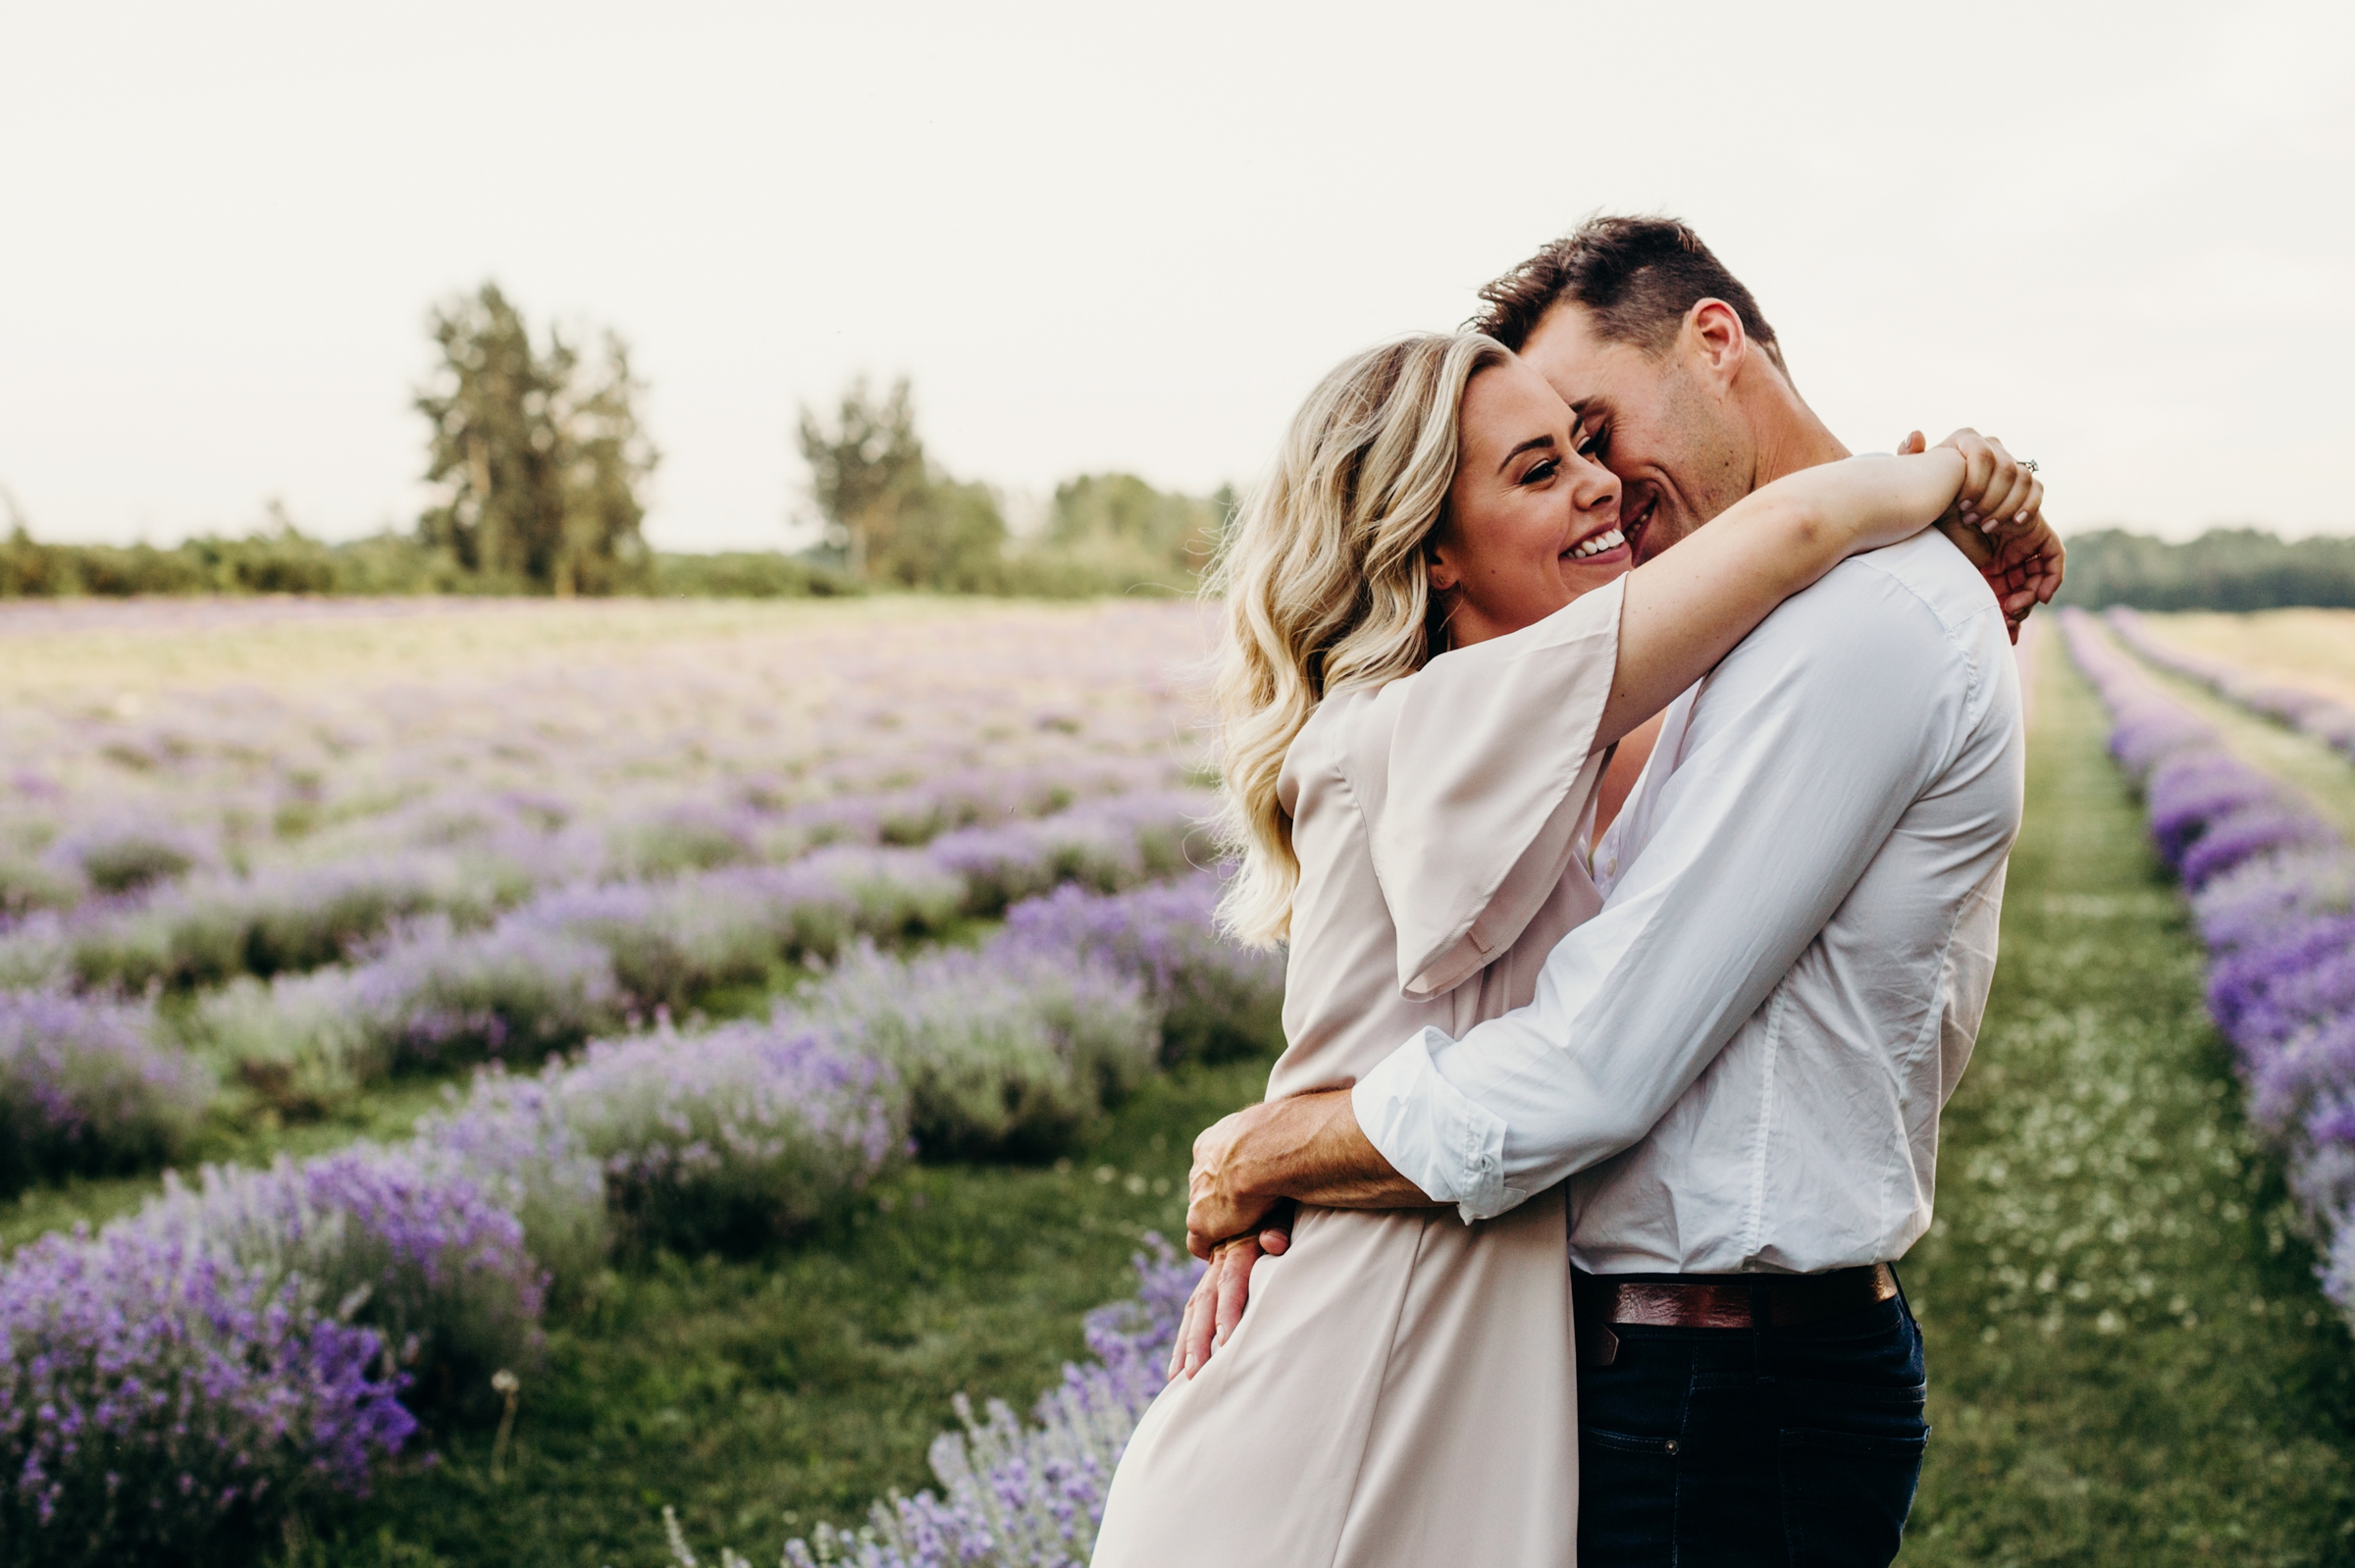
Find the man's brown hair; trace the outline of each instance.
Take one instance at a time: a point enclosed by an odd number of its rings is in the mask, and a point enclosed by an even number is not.
[[[1690,226],[1671,218],[1596,216],[1479,291],[1484,306],[1468,325],[1519,352],[1547,311],[1565,301],[1588,310],[1597,336],[1605,340],[1634,344],[1656,356],[1668,349],[1689,310],[1703,298],[1719,298],[1736,311],[1748,336],[1781,368],[1784,362],[1774,334],[1750,291],[1722,265]]]

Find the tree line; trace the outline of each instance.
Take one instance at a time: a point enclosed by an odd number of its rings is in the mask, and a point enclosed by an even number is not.
[[[2187,543],[2170,543],[2115,528],[2068,538],[2067,576],[2058,601],[2097,607],[2121,604],[2152,611],[2188,610],[2246,611],[2281,607],[2355,607],[2355,538],[2325,536],[2286,542],[2270,532],[2247,527],[2212,530]]]
[[[906,379],[879,392],[857,380],[824,412],[804,408],[793,433],[823,533],[809,550],[676,554],[654,551],[643,538],[644,486],[661,460],[639,416],[645,388],[618,334],[537,333],[495,282],[435,308],[428,323],[439,365],[413,401],[427,428],[425,475],[434,497],[412,529],[333,545],[307,535],[273,501],[262,527],[240,538],[207,535],[171,548],[44,545],[1,489],[0,597],[219,593],[810,596],[881,590],[1069,596],[1113,592],[1185,593],[1196,585],[1234,502],[1230,490],[1200,497],[1161,491],[1131,474],[1085,475],[1058,486],[1042,531],[1017,539],[995,490],[950,473],[924,448]],[[2242,527],[2176,545],[2116,529],[2073,537],[2064,602],[2170,609],[2246,610],[2294,605],[2355,608],[2355,539],[2316,538],[2293,542]]]
[[[923,449],[906,379],[879,393],[858,380],[825,415],[804,408],[794,434],[823,531],[811,550],[676,554],[654,551],[643,538],[643,487],[661,459],[639,418],[645,384],[633,374],[627,342],[608,330],[588,342],[554,327],[536,337],[519,308],[493,282],[434,309],[428,326],[440,363],[413,400],[428,429],[425,476],[434,497],[412,529],[333,545],[304,534],[275,501],[262,527],[243,537],[202,536],[172,548],[41,544],[4,490],[7,535],[0,539],[0,597],[213,593],[804,596],[890,590],[1058,596],[1191,590],[1208,560],[1233,497],[1173,495],[1128,474],[1084,475],[1057,487],[1043,532],[1018,540],[992,488],[951,475]]]

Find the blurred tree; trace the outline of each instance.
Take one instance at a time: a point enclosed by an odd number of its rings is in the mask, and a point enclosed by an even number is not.
[[[811,468],[812,497],[827,526],[827,542],[855,582],[968,593],[1000,592],[1005,588],[1007,528],[995,496],[983,485],[953,480],[929,461],[916,430],[909,384],[903,377],[878,400],[863,377],[846,388],[830,425],[805,406],[797,431],[798,447]]]
[[[798,448],[811,469],[812,496],[828,529],[828,543],[840,551],[853,579],[865,581],[876,546],[890,549],[899,516],[925,486],[927,460],[915,428],[909,381],[900,378],[883,399],[874,400],[863,376],[843,391],[832,428],[826,426],[806,406],[800,411]]]
[[[659,459],[638,421],[636,398],[644,389],[631,372],[626,344],[608,331],[594,368],[554,328],[539,350],[520,313],[495,285],[487,282],[475,295],[454,300],[434,312],[431,332],[444,360],[438,383],[414,400],[431,425],[428,482],[442,488],[443,499],[420,519],[421,542],[449,551],[463,568],[497,586],[526,587],[563,597],[640,589],[651,577],[651,556],[640,532],[644,513],[637,489]]]
[[[1233,498],[1226,490],[1209,498],[1162,492],[1131,473],[1084,475],[1057,487],[1043,544],[1080,566],[1092,567],[1125,588],[1148,584],[1193,588],[1213,552]]]

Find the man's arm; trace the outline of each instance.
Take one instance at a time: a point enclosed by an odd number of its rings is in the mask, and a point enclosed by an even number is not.
[[[1257,1228],[1278,1201],[1287,1198],[1323,1207],[1380,1209],[1434,1206],[1439,1203],[1402,1176],[1364,1133],[1351,1107],[1349,1090],[1336,1089],[1289,1096],[1245,1108],[1219,1121],[1195,1139],[1188,1192],[1187,1246],[1194,1255],[1209,1260],[1220,1243]]]
[[[1457,1042],[1426,1030],[1349,1091],[1246,1112],[1196,1176],[1203,1235],[1246,1230],[1277,1197],[1299,1196],[1349,1208],[1453,1201],[1467,1220],[1490,1217],[1640,1140],[1741,1027],[1824,925],[1953,745],[1967,696],[1968,665],[1925,604],[1883,573],[1854,569],[1781,611],[1709,677],[1661,804],[1661,825],[1598,915],[1566,936],[1547,959],[1533,1005],[1477,1026]]]

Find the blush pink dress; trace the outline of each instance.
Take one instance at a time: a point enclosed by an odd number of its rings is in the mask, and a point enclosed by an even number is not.
[[[1433,1564],[1558,1566],[1574,1562],[1577,1514],[1576,1383],[1564,1202],[1557,1186],[1495,1220],[1467,1227],[1451,1208],[1382,1212],[1302,1209],[1287,1255],[1259,1265],[1245,1318],[1195,1379],[1171,1385],[1149,1408],[1117,1469],[1093,1559],[1095,1568],[1427,1568]],[[1388,685],[1332,693],[1292,743],[1280,781],[1303,873],[1293,906],[1284,1015],[1288,1047],[1272,1073],[1269,1097],[1350,1084],[1427,1024],[1454,1034],[1530,1001],[1548,950],[1600,906],[1582,854],[1603,758],[1593,743],[1616,663],[1621,587],[1613,583],[1522,632],[1444,654]]]

